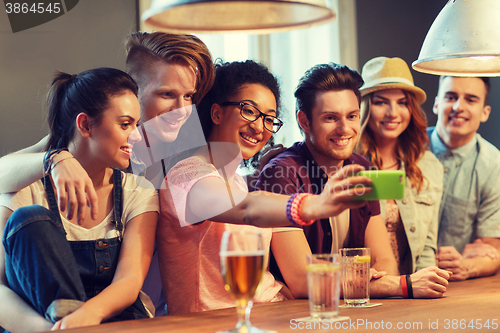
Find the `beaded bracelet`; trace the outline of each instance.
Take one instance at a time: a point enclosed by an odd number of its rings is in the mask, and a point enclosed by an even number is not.
[[[301,193],[299,194],[295,194],[291,196],[288,200],[286,209],[286,213],[288,220],[292,223],[296,225],[305,226],[311,225],[316,220],[305,221],[300,217],[299,213],[300,205],[305,198],[311,195],[310,193]]]
[[[291,207],[292,203],[294,200],[296,196],[298,196],[299,193],[294,193],[296,194],[291,195],[288,200],[287,202],[286,209],[286,215],[288,220],[293,224],[297,224],[293,219],[292,215],[291,214]]]

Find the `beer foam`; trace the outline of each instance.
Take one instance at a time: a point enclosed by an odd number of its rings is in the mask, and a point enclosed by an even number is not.
[[[254,251],[222,251],[220,252],[220,256],[228,257],[231,256],[231,257],[236,256],[240,257],[243,256],[264,256],[265,254],[266,253],[262,250],[258,250]]]

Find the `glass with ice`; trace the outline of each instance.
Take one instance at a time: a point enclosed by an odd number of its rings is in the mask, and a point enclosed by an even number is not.
[[[338,316],[339,309],[340,287],[340,277],[341,273],[340,256],[336,254],[313,254],[307,256],[307,275],[308,293],[310,312],[311,317],[321,319],[330,319]]]
[[[366,306],[369,302],[370,265],[370,248],[344,248],[339,250],[342,257],[342,283],[343,289],[344,305],[349,306]]]

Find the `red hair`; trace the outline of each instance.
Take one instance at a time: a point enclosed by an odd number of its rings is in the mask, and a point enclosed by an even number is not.
[[[425,178],[417,165],[417,161],[422,157],[429,144],[429,142],[426,131],[427,125],[426,115],[420,106],[417,102],[414,94],[403,89],[407,99],[407,106],[411,116],[410,122],[408,126],[398,138],[396,150],[396,156],[399,162],[404,162],[406,176],[414,187],[419,193],[422,188]],[[372,92],[362,98],[361,105],[361,135],[356,148],[358,153],[368,158],[373,166],[380,170],[383,164],[381,156],[375,140],[373,132],[369,126],[367,126],[370,115],[371,101],[373,94]]]

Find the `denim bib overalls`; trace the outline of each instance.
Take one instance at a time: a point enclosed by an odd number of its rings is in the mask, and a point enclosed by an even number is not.
[[[8,286],[47,319],[54,322],[74,311],[86,301],[96,295],[111,284],[118,263],[124,226],[121,220],[122,210],[122,185],[121,172],[114,169],[114,185],[113,189],[114,205],[114,222],[119,236],[109,239],[100,239],[85,241],[68,241],[60,216],[55,195],[49,176],[43,179],[50,210],[38,205],[22,207],[13,212],[6,225],[3,238],[6,255],[5,262]],[[114,321],[145,318],[149,317],[139,297],[135,302],[121,313],[106,321]]]

